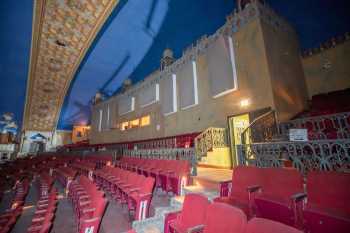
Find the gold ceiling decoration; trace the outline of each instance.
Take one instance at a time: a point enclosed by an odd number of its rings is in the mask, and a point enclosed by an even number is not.
[[[32,37],[32,42],[29,77],[28,78],[26,102],[24,111],[23,126],[23,130],[47,131],[51,131],[55,129],[64,99],[70,84],[82,60],[95,37],[102,26],[114,8],[117,4],[119,0],[35,0]]]

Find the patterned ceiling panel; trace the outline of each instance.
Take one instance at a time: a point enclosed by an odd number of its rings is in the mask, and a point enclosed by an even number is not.
[[[63,102],[68,89],[71,82],[79,65],[99,30],[117,4],[119,0],[37,0],[35,3],[31,54],[29,78],[27,86],[27,92],[25,109],[23,121],[23,129],[27,130],[50,131],[55,129]]]

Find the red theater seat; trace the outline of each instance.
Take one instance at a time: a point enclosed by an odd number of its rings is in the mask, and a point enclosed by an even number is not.
[[[254,214],[254,207],[253,203],[255,194],[260,188],[262,182],[261,181],[260,168],[255,167],[251,166],[239,166],[234,169],[232,177],[232,186],[231,191],[228,197],[219,197],[213,200],[216,202],[220,202],[235,206],[243,210],[246,215],[250,217]]]
[[[243,211],[239,209],[229,205],[222,203],[214,203],[209,205],[206,211],[206,215],[204,223],[204,233],[237,233],[241,232],[243,233],[247,222],[247,218]]]
[[[210,203],[207,198],[201,195],[197,194],[187,194],[185,197],[182,210],[176,217],[177,218],[166,224],[164,224],[169,226],[169,229],[165,229],[165,233],[187,233],[189,229],[204,224],[205,217],[206,213],[206,210]]]
[[[312,171],[307,175],[307,195],[308,193],[307,203],[303,214],[305,221],[307,230],[311,233],[346,233],[350,232],[350,203],[349,199],[350,189],[350,173]]]
[[[305,197],[303,185],[303,179],[300,173],[296,169],[288,168],[260,168],[260,171],[262,192],[255,197],[255,203],[257,207],[257,216],[281,222],[288,225],[301,227],[300,217],[300,213],[302,206],[301,200]]]
[[[154,178],[150,177],[146,177],[148,178],[143,178],[143,180],[138,187],[134,188],[133,190],[129,190],[127,193],[128,203],[128,207],[129,211],[134,211],[134,216],[135,220],[141,220],[149,216],[149,208],[153,193],[155,182]]]
[[[268,219],[258,218],[252,218],[248,223],[246,228],[245,233],[301,233],[303,232],[299,230],[290,226],[274,221]]]

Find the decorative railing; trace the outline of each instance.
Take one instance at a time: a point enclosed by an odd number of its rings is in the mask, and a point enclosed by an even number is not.
[[[341,113],[312,117],[302,118],[282,123],[279,126],[281,134],[288,135],[289,129],[296,128],[304,128],[308,129],[309,137],[310,140],[339,139],[350,139],[350,112]]]
[[[192,175],[196,175],[197,171],[196,170],[196,165],[197,161],[194,148],[164,148],[160,149],[152,149],[130,150],[124,150],[123,155],[124,156],[139,158],[152,159],[159,159],[178,160],[187,160],[190,162],[192,169]]]
[[[214,148],[218,148],[227,147],[227,142],[226,129],[224,128],[218,128],[210,127],[203,132],[195,138],[195,147],[197,158],[200,158],[206,155],[208,151],[212,151]]]
[[[260,167],[274,167],[291,166],[296,168],[304,174],[311,170],[340,171],[350,171],[350,140],[319,140],[321,141],[298,142],[259,143],[254,144],[238,145],[237,147],[239,163],[242,165],[254,165]]]
[[[247,144],[260,142],[267,142],[272,141],[275,136],[278,135],[278,128],[275,113],[276,112],[272,110],[260,116],[254,120],[253,121],[241,134],[242,144]]]

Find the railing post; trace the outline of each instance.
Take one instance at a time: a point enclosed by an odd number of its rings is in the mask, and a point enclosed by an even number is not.
[[[238,162],[237,160],[238,165],[246,165],[246,160],[243,150],[243,146],[247,146],[245,145],[241,144],[243,145],[236,145],[237,149],[237,158]]]

